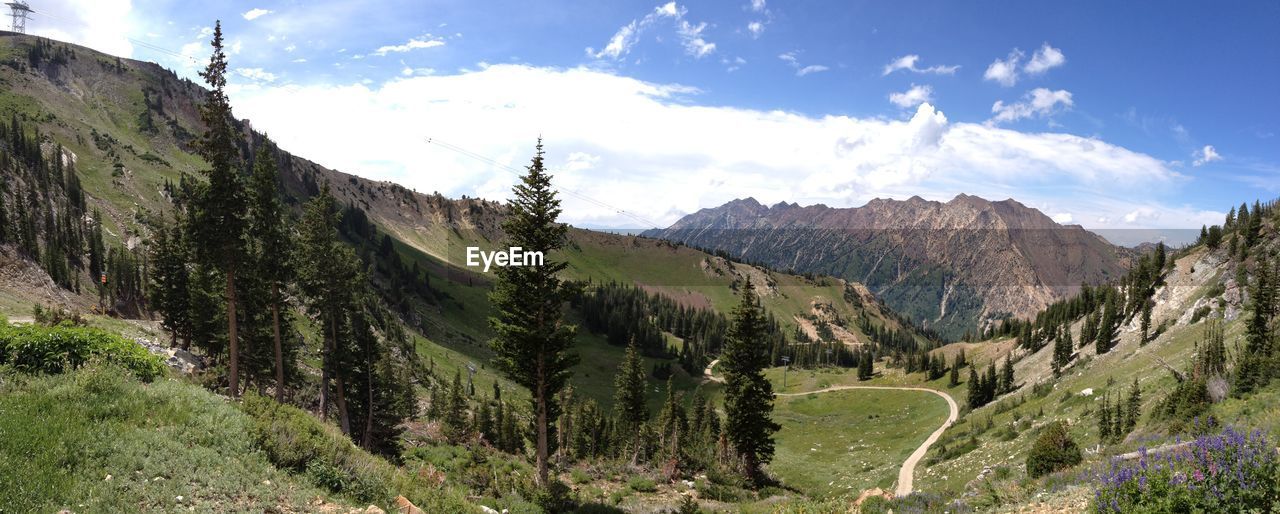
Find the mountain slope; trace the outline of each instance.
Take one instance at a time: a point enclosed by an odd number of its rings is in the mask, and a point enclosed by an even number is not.
[[[197,109],[205,89],[153,63],[115,58],[83,47],[5,32],[0,37],[0,120],[16,119],[48,156],[60,146],[72,175],[82,183],[85,200],[84,231],[100,225],[106,245],[121,255],[134,255],[134,272],[141,276],[152,228],[172,212],[175,192],[200,178],[205,165],[191,147],[202,128]],[[370,268],[375,288],[399,317],[418,334],[418,351],[448,375],[473,361],[481,368],[476,378],[508,384],[483,367],[490,357],[487,294],[492,275],[464,266],[466,246],[500,247],[505,205],[476,198],[450,199],[437,194],[423,194],[389,182],[372,181],[325,167],[273,146],[285,199],[294,213],[327,182],[344,209],[341,232]],[[727,313],[735,303],[735,288],[748,275],[765,289],[764,301],[788,334],[802,324],[812,330],[817,311],[830,320],[855,321],[865,317],[877,328],[912,331],[857,283],[826,278],[793,276],[728,261],[691,248],[648,239],[573,229],[569,246],[560,257],[571,263],[566,278],[596,283],[617,282],[668,297],[687,307]],[[25,316],[32,302],[52,303],[86,312],[98,303],[88,266],[72,266],[79,290],[51,287],[35,259],[24,259],[7,250],[0,270],[16,279],[0,285],[0,310]],[[582,330],[578,350],[585,355],[577,379],[580,390],[607,405],[612,397],[611,371],[621,357],[621,349],[605,343],[602,336]],[[33,190],[37,174],[5,169],[6,187],[0,195],[12,213],[18,189]],[[234,127],[244,135],[239,145],[246,168],[258,147],[271,144],[245,119]],[[856,327],[840,333],[843,342],[866,343],[870,336]],[[696,375],[676,371],[678,385],[688,388],[696,384]]]
[[[1011,200],[996,202],[961,194],[948,202],[925,201],[917,196],[905,201],[876,199],[859,208],[831,208],[824,205],[803,206],[781,203],[768,208],[749,198],[689,214],[667,229],[647,231],[645,235],[727,252],[741,258],[799,272],[824,273],[864,283],[890,306],[924,325],[954,338],[1006,316],[1027,317],[1085,283],[1098,283],[1118,276],[1126,264],[1126,253],[1078,226],[1061,226],[1037,210]]]

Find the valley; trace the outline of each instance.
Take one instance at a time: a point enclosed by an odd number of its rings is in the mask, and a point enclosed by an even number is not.
[[[689,138],[696,118],[723,108],[736,124],[767,132],[774,123],[813,138],[835,125],[834,162],[862,173],[851,182],[816,159],[807,140],[785,139],[757,162],[757,136],[705,135],[706,154],[654,145],[617,171],[619,141],[655,135],[600,122],[609,145],[558,124],[492,157],[441,141],[458,156],[424,158],[395,173],[376,164],[414,161],[397,153],[367,158],[403,128],[361,122],[376,100],[315,124],[352,134],[343,159],[302,139],[328,138],[264,114],[260,93],[287,78],[238,64],[256,58],[241,28],[274,11],[257,7],[232,20],[216,22],[175,56],[200,64],[173,68],[39,35],[0,33],[0,512],[652,513],[1269,512],[1280,504],[1280,379],[1280,213],[1271,188],[1215,190],[1231,212],[1224,217],[1205,205],[1160,211],[1136,200],[1129,213],[1102,212],[1111,191],[1082,202],[1046,182],[1020,183],[1025,167],[1082,178],[1078,190],[1127,187],[1108,158],[1135,169],[1156,166],[1185,181],[1224,157],[1205,145],[1191,162],[1160,160],[1090,137],[1011,128],[1074,106],[1070,93],[1036,89],[1016,108],[997,99],[986,123],[950,121],[925,100],[890,116],[854,117],[701,105],[698,87],[640,81],[635,113],[671,109],[691,124],[670,131]],[[464,65],[459,72],[402,64],[379,95],[426,79],[442,89],[416,92],[468,98],[495,142],[511,136],[491,122],[559,94],[546,82],[507,104],[487,105],[450,80],[489,72],[518,75],[535,69],[512,54],[511,63]],[[554,71],[592,78],[602,92],[631,79],[600,60],[626,55],[641,32],[672,21],[686,60],[715,51],[685,8],[672,1],[635,20],[586,64]],[[1160,215],[1208,221],[1193,241],[1120,246],[1099,235],[1098,225],[1174,224]],[[466,44],[460,31],[342,55],[330,70]],[[1005,66],[1035,81],[1065,58],[1047,42],[1030,56],[1015,48]],[[944,162],[977,163],[1028,201],[1007,197],[978,180],[925,173]],[[644,196],[665,225],[642,230],[586,229],[599,219],[640,219],[633,200]],[[868,75],[951,78],[963,67],[919,68],[912,54]],[[740,34],[755,42],[783,8],[760,0],[738,10],[761,19]],[[791,79],[845,68],[800,64],[803,51],[776,54]],[[781,162],[820,170],[783,188],[765,172]],[[1006,89],[1016,83],[993,64],[981,80]],[[680,179],[668,175],[668,151],[684,152]],[[354,98],[374,90],[368,78],[343,93]],[[396,96],[394,111],[416,112],[414,100]],[[375,169],[338,170],[320,162],[360,163]],[[669,195],[644,195],[663,176]],[[712,158],[724,145],[744,157]],[[301,98],[320,86],[295,86]]]

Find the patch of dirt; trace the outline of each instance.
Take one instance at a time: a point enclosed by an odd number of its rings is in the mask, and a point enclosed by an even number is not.
[[[649,294],[656,294],[664,296],[670,299],[683,307],[697,309],[704,309],[709,310],[713,308],[710,299],[701,292],[691,291],[683,289],[676,289],[660,286],[654,286],[636,282],[635,285]]]

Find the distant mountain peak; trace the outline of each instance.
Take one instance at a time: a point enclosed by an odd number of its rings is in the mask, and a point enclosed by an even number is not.
[[[728,252],[742,258],[800,272],[827,273],[866,284],[894,308],[920,322],[955,337],[1002,316],[1031,316],[1081,283],[1098,283],[1122,274],[1121,251],[1100,237],[1077,226],[1062,226],[1040,211],[1012,199],[992,201],[974,195],[959,194],[945,203],[914,195],[905,200],[876,198],[859,207],[835,208],[780,202],[767,209],[749,197],[685,216],[665,230],[647,231],[648,235]]]

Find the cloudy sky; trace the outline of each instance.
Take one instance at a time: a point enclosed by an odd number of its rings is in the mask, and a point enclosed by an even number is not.
[[[234,110],[292,152],[343,171],[453,196],[506,197],[515,177],[510,171],[448,148],[459,148],[512,168],[526,164],[539,134],[566,200],[566,219],[581,226],[647,228],[735,198],[858,207],[875,197],[948,199],[961,192],[997,200],[1012,197],[1062,221],[1096,229],[1193,228],[1220,221],[1231,204],[1280,196],[1280,66],[1280,2],[1201,4],[996,2],[975,8],[958,2],[793,2],[749,0],[686,3],[539,1],[222,1],[200,3],[149,0],[34,0],[29,31],[160,64],[191,78],[207,56],[210,26],[220,18],[229,42]]]

